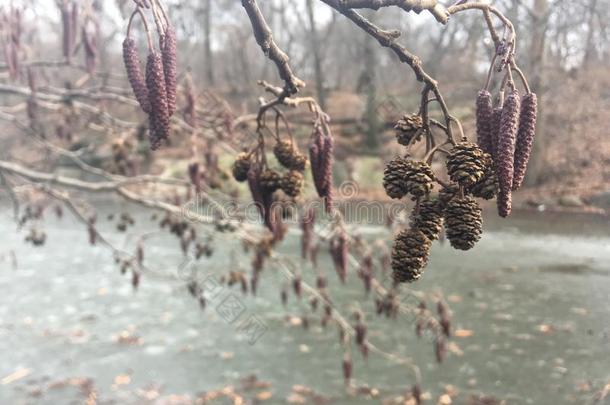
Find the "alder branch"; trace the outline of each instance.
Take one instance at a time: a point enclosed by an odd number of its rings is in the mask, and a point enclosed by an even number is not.
[[[426,10],[432,14],[438,22],[445,24],[447,23],[450,15],[446,8],[436,0],[339,0],[341,7],[345,8],[362,9],[366,8],[367,9],[377,10],[384,7],[396,6],[408,12],[412,11],[419,14],[421,11]]]
[[[429,127],[429,120],[427,113],[428,93],[432,92],[443,113],[448,137],[451,143],[455,143],[451,123],[458,121],[450,113],[443,96],[440,91],[437,81],[426,72],[423,68],[421,59],[396,42],[396,36],[389,35],[384,31],[355,11],[349,8],[344,7],[341,0],[320,0],[349,19],[360,28],[378,41],[381,46],[388,48],[393,51],[400,61],[410,66],[414,73],[417,80],[424,83],[424,88],[422,92],[422,104],[421,109],[425,124]]]
[[[284,81],[284,96],[289,96],[297,93],[299,88],[305,86],[305,83],[294,74],[289,64],[289,57],[279,48],[274,39],[271,31],[256,1],[257,0],[242,0],[242,5],[245,9],[250,20],[255,38],[265,55],[276,64],[280,78]]]

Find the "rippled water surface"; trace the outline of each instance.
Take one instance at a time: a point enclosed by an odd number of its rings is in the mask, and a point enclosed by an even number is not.
[[[182,282],[144,275],[139,290],[133,293],[129,278],[120,274],[109,251],[100,246],[88,247],[85,230],[66,215],[60,222],[48,212],[45,224],[49,242],[37,249],[23,243],[24,233],[16,234],[10,210],[4,208],[0,221],[2,238],[0,269],[0,404],[82,403],[89,392],[95,392],[98,403],[145,403],[151,399],[171,403],[234,383],[252,374],[272,384],[253,392],[269,391],[271,398],[260,396],[262,403],[285,403],[296,383],[307,386],[336,403],[365,403],[400,394],[412,384],[411,375],[402,367],[372,355],[367,362],[354,353],[354,383],[371,385],[380,391],[378,398],[350,397],[345,394],[340,366],[342,353],[335,328],[321,329],[318,314],[312,315],[308,332],[286,321],[286,314],[302,315],[309,307],[290,296],[287,310],[280,305],[279,292],[284,279],[274,270],[265,270],[257,298],[240,296],[239,288],[223,289],[202,312]],[[423,280],[412,287],[416,290],[443,292],[453,312],[454,330],[462,330],[461,336],[452,338],[447,362],[437,365],[430,340],[415,338],[413,320],[403,316],[394,321],[374,317],[373,302],[364,296],[361,285],[353,271],[346,287],[341,287],[330,267],[325,248],[320,251],[320,264],[328,270],[330,289],[339,303],[357,301],[368,316],[371,341],[383,349],[413,358],[422,368],[424,390],[434,404],[449,383],[462,393],[483,393],[507,400],[508,404],[592,404],[592,396],[610,381],[610,229],[607,218],[540,214],[519,214],[507,221],[490,220],[483,239],[472,252],[460,252],[436,243]],[[175,238],[154,235],[147,242],[145,264],[161,272],[176,275],[176,264],[182,261]],[[240,320],[229,324],[216,309],[232,291],[244,307],[243,318],[253,316],[264,324],[267,332],[254,344],[250,346],[247,335],[239,331]],[[215,256],[197,263],[195,271],[218,274],[237,265],[248,270],[251,257],[235,254],[242,250],[229,240],[215,245]],[[101,228],[119,246],[133,251],[134,239],[113,230],[113,225],[100,218]],[[295,231],[281,248],[298,258],[299,239]],[[366,227],[365,237],[390,239],[385,228]],[[138,231],[158,228],[148,217],[136,215]],[[312,269],[303,269],[304,279],[312,282]],[[14,250],[18,268],[12,267],[9,252]]]

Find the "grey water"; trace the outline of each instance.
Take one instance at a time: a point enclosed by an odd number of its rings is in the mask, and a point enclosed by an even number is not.
[[[319,312],[311,314],[307,302],[290,295],[287,309],[280,304],[280,291],[286,280],[274,269],[263,270],[257,296],[242,296],[239,287],[222,287],[217,296],[209,299],[204,311],[188,293],[179,263],[184,263],[176,238],[158,232],[157,224],[130,207],[137,225],[122,234],[100,213],[100,229],[116,246],[133,252],[139,232],[152,232],[146,240],[145,262],[156,274],[143,274],[139,289],[134,292],[128,275],[121,275],[111,253],[101,245],[88,245],[86,229],[67,214],[60,220],[48,211],[41,226],[49,236],[44,246],[34,247],[24,242],[27,228],[17,232],[10,208],[3,207],[0,217],[0,374],[0,404],[45,404],[84,403],[87,394],[94,390],[96,403],[188,403],[202,393],[234,384],[251,375],[270,383],[271,398],[252,403],[286,403],[294,385],[310,387],[333,403],[377,403],[408,390],[414,381],[405,367],[371,354],[367,361],[354,351],[354,384],[375,387],[380,393],[375,397],[351,396],[345,392],[341,368],[342,351],[335,327],[321,328]],[[421,281],[411,286],[412,290],[443,294],[453,312],[453,336],[446,361],[437,365],[431,339],[415,337],[413,320],[403,315],[394,320],[375,317],[373,300],[366,297],[352,267],[347,285],[338,283],[325,248],[319,254],[320,268],[326,270],[332,295],[347,316],[355,301],[366,314],[371,342],[383,349],[412,359],[422,368],[423,390],[433,404],[449,385],[461,393],[480,393],[506,400],[506,404],[589,404],[610,379],[610,222],[604,217],[517,212],[510,220],[487,219],[483,240],[470,252],[459,252],[444,244],[435,243],[429,265]],[[213,242],[214,256],[197,261],[190,270],[215,277],[236,267],[249,272],[251,257],[230,234],[221,239]],[[238,320],[227,319],[220,306],[228,296],[238,300],[243,312]],[[280,249],[299,263],[299,236],[292,230]],[[263,332],[255,342],[239,327],[247,317],[261,323]],[[365,238],[392,241],[387,228],[364,227]],[[311,324],[308,330],[287,321],[286,316],[308,314]],[[313,284],[313,269],[305,264],[302,277]]]

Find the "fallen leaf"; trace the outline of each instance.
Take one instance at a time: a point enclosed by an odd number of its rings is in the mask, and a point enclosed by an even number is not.
[[[7,385],[19,380],[31,374],[32,370],[28,368],[21,368],[16,371],[3,378],[0,382],[3,385]]]
[[[551,325],[546,324],[542,324],[538,326],[538,329],[541,333],[548,334],[552,333],[554,331],[554,327]]]
[[[256,396],[257,400],[261,400],[262,401],[270,399],[272,397],[272,393],[269,391],[265,391],[258,393]]]
[[[446,394],[444,394],[440,396],[437,404],[440,405],[450,405],[452,402],[452,400],[450,396]]]
[[[473,336],[474,332],[471,330],[463,329],[459,329],[454,331],[454,335],[457,337],[469,337]]]
[[[131,382],[131,378],[130,376],[126,374],[121,374],[123,375],[117,375],[114,380],[114,383],[117,385],[126,385],[130,383]]]

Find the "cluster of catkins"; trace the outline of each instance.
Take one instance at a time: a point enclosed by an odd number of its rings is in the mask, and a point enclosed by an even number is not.
[[[73,56],[82,47],[84,51],[85,67],[88,73],[92,74],[96,67],[98,58],[99,24],[94,14],[90,12],[81,18],[79,11],[79,2],[72,0],[63,0],[58,3],[62,25],[62,52],[66,61],[70,62]],[[79,44],[77,41],[79,30],[81,38]]]
[[[537,110],[537,98],[535,93],[529,92],[521,97],[513,86],[509,91],[502,105],[494,107],[491,93],[485,89],[479,92],[476,101],[476,115],[477,141],[482,150],[490,155],[496,172],[499,184],[499,191],[497,200],[499,216],[506,217],[511,213],[511,192],[521,187],[523,182],[534,139]]]
[[[436,177],[428,163],[414,160],[407,155],[394,158],[384,168],[383,185],[388,196],[397,200],[409,195],[417,203],[411,215],[409,228],[399,232],[395,239],[392,254],[393,277],[396,283],[418,281],[427,263],[432,240],[438,239],[444,225],[446,236],[452,247],[462,250],[470,250],[480,238],[482,231],[482,211],[475,198],[491,199],[498,195],[499,214],[504,217],[510,213],[510,192],[521,185],[533,141],[536,112],[536,94],[530,93],[521,99],[514,89],[507,98],[495,121],[490,94],[485,91],[480,92],[477,101],[477,121],[478,145],[463,139],[450,150],[446,162],[447,172],[451,182],[443,187],[436,196],[432,196]],[[409,146],[420,139],[425,130],[423,121],[417,113],[403,118],[396,125],[398,143]]]
[[[254,151],[248,153],[244,152],[237,155],[232,168],[233,177],[240,182],[247,181],[253,198],[265,221],[265,225],[273,232],[278,231],[278,216],[273,208],[273,204],[276,200],[274,193],[280,189],[287,197],[294,198],[301,194],[304,184],[304,177],[303,173],[307,165],[307,158],[302,154],[291,140],[278,140],[273,149],[274,156],[280,165],[287,170],[283,174],[270,168],[265,164],[254,160]]]
[[[282,175],[278,171],[268,168],[263,169],[261,165],[251,164],[251,153],[242,153],[238,154],[232,168],[233,177],[240,182],[248,180],[248,173],[257,167],[261,170],[258,175],[261,187],[265,190],[272,193],[277,190],[282,190],[287,196],[296,197],[300,195],[304,182],[304,178],[303,173],[307,164],[307,158],[301,154],[294,143],[288,140],[279,140],[273,148],[273,152],[277,160],[287,171]]]
[[[131,156],[135,145],[128,139],[122,138],[118,138],[112,142],[111,149],[112,161],[109,166],[109,171],[122,175],[134,175],[136,170],[135,162]]]
[[[136,42],[130,37],[128,29],[127,36],[123,43],[123,57],[128,79],[138,102],[143,111],[149,115],[149,138],[152,151],[158,149],[163,141],[169,139],[170,125],[170,119],[176,110],[177,64],[176,33],[172,25],[168,22],[164,27],[159,27],[159,51],[149,45],[149,53],[146,65],[146,75],[142,73]]]

